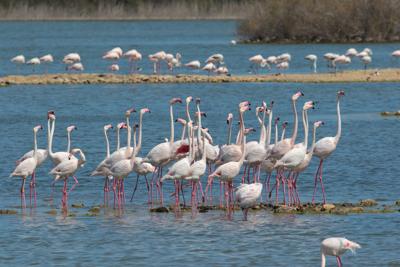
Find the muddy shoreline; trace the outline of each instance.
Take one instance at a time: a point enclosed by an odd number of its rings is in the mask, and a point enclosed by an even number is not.
[[[210,76],[204,75],[179,74],[175,75],[151,75],[133,74],[129,75],[119,74],[99,74],[93,73],[89,74],[85,73],[73,74],[69,73],[57,74],[16,75],[14,75],[0,77],[0,86],[15,85],[19,85],[74,84],[126,84],[153,83],[157,84],[164,83],[245,83],[272,82],[305,83],[328,83],[373,82],[400,82],[400,69],[381,69],[383,70],[351,71],[341,72],[336,74],[332,73],[300,74],[277,74],[255,75]]]

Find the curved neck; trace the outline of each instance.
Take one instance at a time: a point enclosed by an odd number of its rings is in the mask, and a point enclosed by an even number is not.
[[[106,142],[106,157],[109,158],[110,156],[110,146],[108,137],[107,132],[106,128],[105,130],[104,128],[104,134]]]
[[[80,158],[79,159],[78,164],[80,165],[86,162],[86,160],[85,156],[81,150],[79,149]]]
[[[232,129],[232,121],[234,120],[230,120],[228,123],[228,130],[227,143],[225,144],[230,145],[231,141]]]
[[[70,152],[71,144],[71,132],[69,131],[67,131],[67,152]]]
[[[341,121],[340,104],[340,100],[338,96],[337,103],[337,133],[335,137],[335,140],[336,144],[338,143],[341,136]]]
[[[293,145],[295,144],[296,136],[297,138],[298,124],[298,119],[296,105],[296,101],[292,100],[292,106],[294,114],[294,126],[293,133],[291,139],[291,144]]]
[[[325,256],[323,252],[321,252],[321,267],[325,267],[326,265],[326,260]]]
[[[174,141],[174,125],[173,110],[173,106],[174,105],[170,104],[170,144],[173,145]]]
[[[120,148],[120,129],[121,128],[117,127],[117,150],[121,149]]]
[[[197,115],[198,125],[197,138],[198,146],[198,150],[200,149],[201,133],[201,126],[202,128],[201,118],[200,107],[199,103],[196,103],[197,109]],[[203,152],[204,154],[204,149]]]
[[[203,133],[202,138],[203,144],[202,159],[204,161],[206,161],[206,146],[205,137],[205,133]]]

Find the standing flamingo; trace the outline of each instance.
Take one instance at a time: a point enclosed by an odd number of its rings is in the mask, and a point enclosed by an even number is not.
[[[244,220],[247,221],[247,218],[248,210],[256,205],[258,200],[260,199],[263,186],[261,183],[257,183],[247,184],[242,183],[241,185],[236,188],[235,189],[235,198],[242,210],[243,210]]]
[[[149,55],[149,59],[152,63],[153,61],[153,73],[156,74],[161,74],[161,62],[165,60],[166,54],[164,51],[160,51],[153,54]]]
[[[34,146],[33,153],[32,157],[27,158],[19,163],[16,167],[14,171],[10,174],[10,177],[20,177],[22,178],[22,182],[20,191],[21,195],[21,201],[23,201],[23,206],[25,206],[25,182],[27,177],[33,175],[37,166],[39,157],[37,151],[37,132],[42,129],[43,129],[41,125],[40,125],[33,127],[34,139]],[[31,183],[30,190],[30,195],[32,195],[32,192],[31,192],[33,188]],[[36,193],[35,195],[35,204],[36,202]]]
[[[321,243],[321,267],[325,267],[326,265],[326,257],[327,255],[331,256],[335,256],[337,261],[338,267],[342,267],[341,255],[345,253],[348,249],[349,250],[354,253],[356,249],[360,249],[361,247],[360,245],[356,243],[345,238],[336,237],[332,237],[330,238],[324,239]]]
[[[60,179],[64,179],[63,195],[62,202],[64,208],[67,207],[68,194],[67,187],[67,182],[69,177],[72,176],[74,179],[75,183],[70,190],[70,193],[78,183],[78,179],[76,178],[75,173],[79,168],[83,166],[86,161],[86,157],[80,148],[75,148],[71,150],[71,151],[68,159],[63,161],[54,167],[50,172],[54,177],[55,182]],[[76,153],[80,153],[79,160],[74,156]]]
[[[36,65],[40,65],[40,59],[37,57],[35,57],[31,59],[26,62],[27,65],[32,65],[33,69],[33,72],[35,72],[35,67]]]
[[[154,183],[154,178],[158,179],[156,185],[159,189],[160,197],[161,201],[161,205],[163,205],[162,187],[162,183],[158,183],[162,176],[162,169],[170,160],[173,155],[172,154],[173,147],[174,141],[174,127],[173,110],[173,106],[177,103],[182,103],[182,100],[179,98],[174,98],[169,101],[170,111],[170,140],[157,145],[151,149],[147,156],[143,160],[143,162],[147,162],[151,164],[156,167],[157,173],[157,177],[153,176],[151,183],[150,192],[151,196],[150,198],[152,202],[152,191]]]
[[[201,65],[200,61],[196,60],[192,61],[191,61],[183,65],[186,67],[191,69],[196,70],[200,69]]]
[[[79,71],[83,71],[84,69],[84,67],[82,63],[78,62],[79,63],[74,63],[71,65],[67,67],[67,70]]]
[[[130,63],[130,73],[134,73],[138,70],[137,66],[137,62],[141,60],[142,60],[142,54],[137,51],[136,49],[132,49],[132,50],[127,51],[123,56],[127,58]]]
[[[48,65],[54,62],[53,56],[50,54],[46,54],[48,55],[45,55],[41,57],[40,58],[40,62],[45,64],[46,68],[45,66],[46,69],[45,70],[46,74],[48,72],[47,65]]]
[[[318,57],[317,56],[313,54],[310,54],[306,56],[305,59],[309,61],[310,61],[311,65],[312,68],[314,73],[318,72],[317,71],[317,61]]]
[[[322,179],[323,164],[324,160],[330,156],[336,149],[337,145],[339,142],[341,135],[341,124],[340,103],[341,97],[345,94],[343,90],[337,92],[337,134],[333,137],[326,137],[319,140],[315,145],[314,151],[314,155],[317,156],[320,160],[319,166],[315,175],[314,191],[312,201],[314,203],[315,196],[317,185],[317,180],[319,179],[321,186],[323,198],[323,202],[325,205],[326,201],[325,191]]]
[[[265,68],[266,66],[269,70],[270,68],[270,67],[266,60],[267,59],[264,59],[262,55],[258,54],[258,55],[253,56],[249,58],[249,60],[251,64],[250,69],[251,69],[253,73],[258,74],[260,68]]]
[[[25,64],[25,56],[23,55],[18,55],[14,57],[10,60],[10,61],[15,64],[16,64],[16,66]]]

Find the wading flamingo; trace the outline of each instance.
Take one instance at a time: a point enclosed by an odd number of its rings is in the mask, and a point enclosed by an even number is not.
[[[241,185],[236,188],[235,189],[235,198],[243,212],[245,222],[247,219],[248,210],[256,205],[258,200],[260,199],[263,186],[261,183],[257,183],[247,184],[242,183]]]
[[[330,156],[336,149],[337,145],[339,142],[341,135],[341,124],[340,103],[341,97],[345,94],[342,90],[337,92],[337,134],[333,137],[326,137],[319,140],[315,145],[314,151],[314,155],[318,157],[320,160],[319,166],[315,175],[314,190],[312,201],[314,204],[316,190],[317,186],[317,180],[319,179],[321,186],[323,198],[323,202],[325,205],[326,201],[325,191],[322,179],[323,169],[323,164],[324,160]]]
[[[27,65],[32,65],[33,71],[34,73],[35,71],[35,67],[36,65],[40,65],[40,59],[37,57],[35,57],[31,59],[26,62]]]
[[[325,267],[326,265],[326,256],[332,256],[336,257],[338,267],[342,267],[342,262],[340,257],[348,250],[349,250],[354,254],[356,249],[360,249],[361,247],[360,245],[356,243],[345,238],[336,237],[332,237],[326,239],[321,242],[321,267]]]
[[[138,70],[137,63],[138,61],[142,60],[142,54],[137,51],[136,49],[134,49],[127,51],[123,56],[127,58],[130,64],[130,73],[134,73]]]
[[[20,190],[21,196],[21,200],[23,203],[24,208],[25,206],[25,182],[27,177],[33,175],[37,166],[38,162],[37,143],[37,132],[42,129],[43,129],[41,125],[40,125],[33,127],[34,139],[34,146],[33,153],[32,157],[27,158],[19,163],[16,167],[14,171],[10,174],[10,177],[20,177],[22,178],[22,182]],[[30,196],[32,196],[32,193],[33,185],[31,181],[30,188]],[[35,204],[36,202],[36,193],[34,192]]]
[[[250,68],[253,73],[258,74],[260,68],[265,68],[266,66],[269,70],[270,68],[270,67],[266,60],[267,59],[264,59],[262,55],[258,54],[258,55],[253,56],[249,58],[249,60],[251,64]]]
[[[312,68],[314,73],[317,73],[317,61],[318,57],[317,56],[313,54],[310,54],[305,57],[306,61],[307,59],[311,64],[311,68]]]
[[[54,62],[53,56],[50,54],[46,54],[48,55],[45,55],[41,57],[40,58],[40,62],[43,64],[45,64],[45,71],[47,74],[48,70],[48,65]]]

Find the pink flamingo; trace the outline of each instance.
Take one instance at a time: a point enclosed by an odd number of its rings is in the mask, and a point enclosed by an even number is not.
[[[161,204],[162,206],[163,204],[162,183],[159,182],[162,176],[162,168],[171,160],[174,142],[174,128],[173,109],[173,105],[177,103],[182,103],[182,100],[179,98],[174,98],[169,101],[170,111],[170,140],[159,144],[152,148],[145,158],[144,157],[143,162],[147,162],[151,164],[156,167],[157,173],[157,181],[156,185],[159,189]],[[150,188],[150,194],[151,194],[150,198],[152,201],[152,191],[154,183],[155,175],[153,175]]]
[[[141,60],[142,60],[142,54],[137,51],[136,49],[134,49],[127,51],[124,55],[124,57],[128,58],[128,60],[130,63],[130,71],[131,73],[135,73],[138,69],[137,66],[137,62]]]
[[[257,183],[247,184],[242,183],[241,185],[236,188],[235,189],[235,198],[243,212],[245,222],[247,219],[248,210],[256,205],[261,196],[263,186],[261,183]]]
[[[37,146],[37,132],[42,129],[43,129],[41,125],[40,125],[33,127],[34,139],[34,146],[33,153],[32,157],[27,158],[19,163],[16,167],[14,171],[10,174],[10,177],[21,177],[22,179],[22,183],[20,191],[21,195],[21,201],[24,208],[25,206],[25,182],[27,177],[33,175],[37,166],[39,157],[37,151],[38,151]],[[31,183],[30,190],[30,195],[32,198],[32,190],[33,188]],[[36,192],[34,192],[35,206],[36,204]]]
[[[326,257],[327,255],[336,257],[338,267],[342,267],[342,262],[340,257],[347,251],[349,250],[353,253],[355,253],[355,249],[360,249],[362,247],[358,244],[345,238],[336,237],[332,237],[330,238],[324,239],[321,243],[321,267],[325,267],[326,265]]]
[[[341,125],[340,102],[340,98],[346,94],[342,90],[337,92],[337,101],[336,99],[337,105],[336,104],[337,112],[337,134],[333,137],[326,137],[319,140],[315,145],[314,151],[314,155],[318,157],[320,160],[319,166],[315,175],[314,191],[312,201],[314,203],[317,185],[317,180],[319,179],[321,186],[323,198],[323,202],[325,205],[326,201],[325,191],[322,179],[323,168],[323,164],[324,160],[330,156],[336,149],[337,145],[339,142],[341,135]]]

